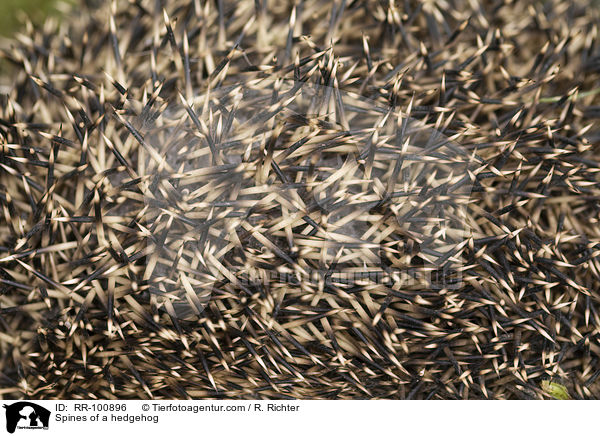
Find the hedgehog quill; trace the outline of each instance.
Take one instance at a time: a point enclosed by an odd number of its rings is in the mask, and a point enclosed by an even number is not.
[[[2,44],[1,57],[12,82],[0,104],[0,395],[5,398],[78,399],[150,399],[231,398],[258,399],[552,399],[548,386],[560,386],[562,398],[600,399],[600,262],[598,116],[600,79],[597,11],[584,1],[467,2],[291,1],[118,1],[98,4],[91,0],[60,21],[50,17],[42,26],[27,25],[20,34]]]

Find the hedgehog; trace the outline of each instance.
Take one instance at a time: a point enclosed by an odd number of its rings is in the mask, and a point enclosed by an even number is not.
[[[600,399],[600,204],[599,112],[600,60],[597,10],[587,0],[495,1],[255,0],[122,0],[81,2],[63,18],[48,18],[43,25],[26,24],[19,34],[1,43],[3,93],[0,97],[0,397],[10,399],[552,399],[548,386],[560,386],[565,398]]]

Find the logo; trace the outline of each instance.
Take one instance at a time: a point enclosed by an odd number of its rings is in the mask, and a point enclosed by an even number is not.
[[[257,290],[312,286],[323,291],[324,287],[385,286],[395,289],[454,289],[460,286],[466,262],[464,252],[472,230],[467,211],[477,163],[473,155],[445,135],[441,116],[433,126],[428,117],[411,117],[412,106],[401,108],[328,86],[301,81],[260,78],[214,89],[179,103],[173,101],[116,116],[144,146],[141,185],[144,201],[144,234],[147,242],[143,292],[173,319],[192,321],[202,312],[214,293],[237,296],[239,288],[251,295]],[[123,182],[114,176],[114,187]]]
[[[6,428],[9,433],[14,433],[16,429],[48,429],[49,421],[51,412],[45,408],[34,403],[25,401],[21,401],[8,405],[2,405],[6,410]]]

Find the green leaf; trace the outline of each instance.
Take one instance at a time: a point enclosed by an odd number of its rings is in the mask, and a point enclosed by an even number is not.
[[[541,383],[542,390],[554,398],[558,400],[567,400],[571,399],[566,387],[564,385],[546,380]]]

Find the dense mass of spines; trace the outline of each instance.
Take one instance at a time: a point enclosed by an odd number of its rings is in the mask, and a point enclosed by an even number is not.
[[[560,380],[575,398],[600,398],[599,233],[599,162],[596,151],[599,77],[598,14],[588,2],[352,1],[140,1],[122,1],[86,8],[59,23],[49,20],[42,28],[29,28],[5,45],[3,61],[14,87],[0,99],[0,202],[2,206],[0,272],[0,393],[5,397],[90,398],[542,398],[541,380]],[[391,288],[379,285],[344,286],[279,283],[267,288],[242,286],[224,271],[203,311],[181,318],[157,298],[161,289],[188,286],[166,269],[152,267],[152,256],[168,236],[164,226],[189,225],[180,213],[163,222],[153,209],[185,210],[187,191],[178,188],[178,173],[185,174],[185,149],[171,162],[144,137],[170,104],[184,109],[181,119],[209,144],[222,130],[230,107],[217,116],[194,120],[202,96],[219,89],[237,90],[235,85],[262,78],[315,84],[358,96],[445,135],[478,163],[464,171],[472,185],[465,221],[472,233],[458,249],[464,261],[460,286]],[[261,235],[287,218],[283,202],[255,210],[259,217],[238,232],[252,259],[235,252],[227,262],[254,262],[257,270],[268,271],[270,265],[299,264],[285,236],[275,241]],[[286,183],[291,166],[280,168],[272,157],[283,150],[268,142],[244,160],[257,186]],[[316,137],[332,141],[330,118],[317,115],[290,123],[309,126]],[[320,209],[312,207],[293,232],[318,232]],[[220,165],[221,150],[211,151],[212,165]],[[382,202],[376,214],[387,215],[390,202]],[[299,158],[311,160],[300,144]],[[357,160],[368,173],[369,159]]]

